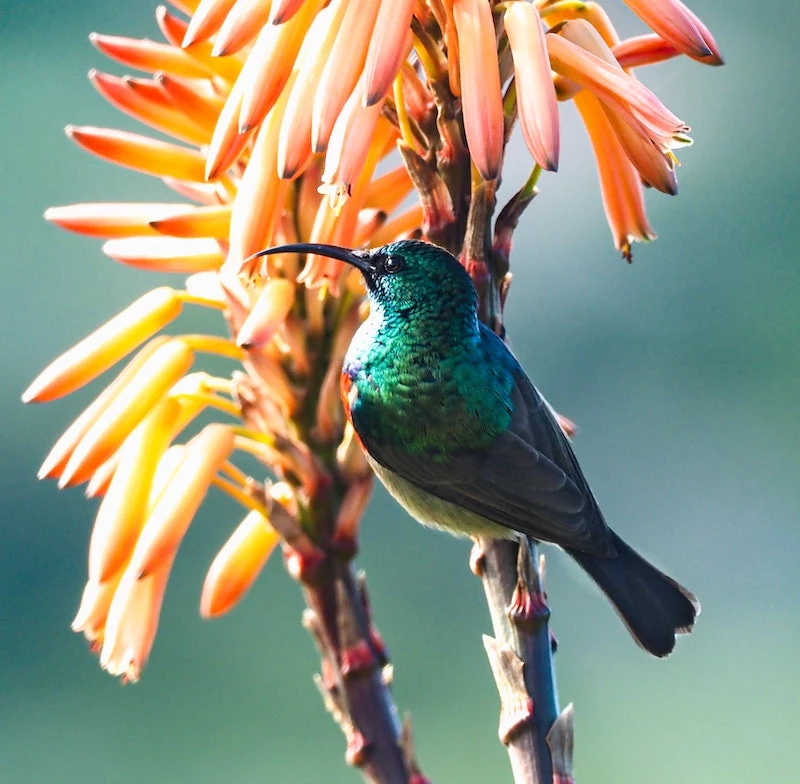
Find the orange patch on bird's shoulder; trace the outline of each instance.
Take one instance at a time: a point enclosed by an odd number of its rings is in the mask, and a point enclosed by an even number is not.
[[[344,409],[348,420],[352,428],[352,432],[355,438],[362,450],[367,451],[354,425],[352,417],[352,408],[355,403],[358,394],[358,390],[357,386],[353,384],[353,380],[347,371],[343,371],[340,376],[340,393]]]
[[[358,393],[357,388],[353,385],[353,381],[350,375],[347,371],[343,371],[340,376],[340,393],[345,412],[349,422],[352,424],[352,415],[351,410]]]

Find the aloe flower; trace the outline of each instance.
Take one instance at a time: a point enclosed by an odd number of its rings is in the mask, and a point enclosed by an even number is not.
[[[47,209],[45,219],[68,230],[103,239],[102,252],[119,264],[186,276],[184,285],[155,287],[49,364],[22,395],[25,403],[56,401],[115,368],[116,375],[57,440],[38,473],[63,487],[82,484],[99,505],[90,542],[87,580],[73,628],[85,636],[108,672],[135,682],[150,656],[174,558],[207,493],[225,492],[243,508],[229,538],[209,568],[199,601],[203,618],[218,617],[238,604],[279,545],[288,571],[301,585],[308,607],[303,619],[324,655],[319,684],[328,707],[347,737],[347,761],[361,768],[368,781],[425,781],[414,759],[407,729],[400,731],[388,687],[388,658],[351,565],[373,477],[338,399],[343,354],[366,312],[360,277],[334,260],[312,254],[259,257],[258,251],[281,243],[312,242],[364,248],[416,236],[441,244],[460,257],[480,293],[480,317],[501,331],[513,231],[534,194],[541,169],[557,170],[560,154],[559,101],[574,100],[595,152],[604,208],[616,247],[630,260],[632,242],[654,238],[645,211],[643,183],[670,194],[677,191],[675,148],[688,142],[687,126],[638,80],[633,69],[684,54],[709,65],[722,63],[719,49],[705,25],[678,0],[625,1],[653,32],[622,41],[601,4],[576,0],[492,3],[487,0],[178,0],[155,11],[163,42],[92,34],[96,49],[136,75],[89,72],[90,83],[109,103],[144,126],[143,133],[69,125],[67,137],[94,156],[162,180],[166,196],[157,203],[80,203]],[[501,734],[520,782],[535,759],[541,780],[571,781],[571,711],[559,715],[550,668],[537,669],[537,704],[519,673],[551,658],[547,619],[535,636],[523,622],[525,613],[545,606],[539,561],[525,549],[482,542],[471,564],[483,580],[498,635],[486,645],[501,694]],[[532,160],[521,163],[529,177],[491,224],[506,146],[517,120]],[[219,315],[218,334],[185,334],[179,326],[183,309],[200,307]],[[227,377],[201,370],[205,354],[227,357],[237,366]],[[239,467],[242,454],[260,461],[263,471],[254,477]],[[205,412],[214,420],[198,429],[195,419]],[[552,755],[540,742],[550,729]],[[521,626],[510,637],[508,618]]]

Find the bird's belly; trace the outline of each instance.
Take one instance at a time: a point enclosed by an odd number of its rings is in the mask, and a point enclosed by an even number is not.
[[[515,538],[520,535],[510,529],[420,489],[397,474],[368,458],[373,469],[380,480],[390,493],[406,510],[417,521],[427,526],[443,530],[458,536],[486,536],[496,538]]]

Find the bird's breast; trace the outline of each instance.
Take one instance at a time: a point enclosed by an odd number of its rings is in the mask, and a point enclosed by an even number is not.
[[[458,341],[426,340],[424,334],[411,339],[368,321],[356,333],[344,361],[340,387],[344,404],[351,422],[364,444],[377,443],[402,447],[412,453],[422,452],[444,456],[459,448],[478,448],[488,443],[507,426],[510,419],[510,392],[513,382],[509,369],[486,353],[483,343],[475,336]]]

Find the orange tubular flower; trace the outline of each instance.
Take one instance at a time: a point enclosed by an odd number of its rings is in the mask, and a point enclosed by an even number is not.
[[[168,447],[172,434],[172,423],[178,416],[180,405],[176,400],[165,399],[143,421],[125,442],[120,451],[120,460],[98,512],[89,547],[89,579],[101,583],[110,579],[130,557],[145,520],[151,486],[159,460]]]
[[[158,572],[161,568],[170,563],[197,510],[205,497],[214,476],[231,453],[234,443],[234,434],[231,428],[218,424],[209,425],[188,445],[185,456],[161,492],[146,521],[136,544],[128,570],[136,575],[138,579]]]
[[[192,239],[188,240],[171,237],[130,237],[126,239],[110,240],[103,245],[102,250],[109,257],[129,266],[160,272],[182,272],[187,274],[218,269],[222,266],[223,259],[218,241],[211,239]]]
[[[111,162],[151,175],[161,177],[169,176],[179,180],[204,181],[204,159],[198,151],[128,132],[101,128],[68,126],[65,133],[83,148],[94,154]]]
[[[372,31],[381,4],[379,0],[349,0],[334,43],[322,74],[314,102],[312,122],[312,147],[315,152],[325,151],[336,120],[357,82],[365,61]]]
[[[679,0],[624,0],[629,7],[651,28],[666,41],[672,44],[681,52],[704,63],[712,65],[722,65],[724,61],[713,37],[708,29],[696,15]]]
[[[246,169],[240,180],[232,211],[230,231],[230,247],[226,264],[228,268],[240,273],[242,262],[266,245],[272,244],[273,236],[288,190],[289,182],[278,177],[278,149],[279,131],[292,82],[290,81],[270,112],[269,116],[259,130],[254,142]]]
[[[612,48],[613,55],[620,65],[625,69],[658,63],[677,56],[681,54],[673,44],[669,43],[656,34],[649,34],[631,38],[621,41]]]
[[[236,0],[235,4],[221,26],[212,50],[212,56],[221,57],[237,53],[255,37],[267,22],[269,17],[271,4],[270,0]]]
[[[521,126],[526,143],[535,161],[544,169],[554,171],[558,169],[559,147],[559,116],[541,17],[533,6],[518,2],[511,5],[505,13],[504,24],[513,56],[518,107]]]
[[[49,208],[44,213],[45,219],[65,229],[89,236],[108,238],[119,238],[145,236],[155,236],[160,233],[152,227],[153,222],[180,211],[184,205],[164,203],[139,204],[135,203],[85,203]]]
[[[551,62],[555,70],[567,78],[588,89],[600,99],[609,111],[612,125],[629,157],[649,184],[667,193],[675,193],[677,187],[673,172],[673,158],[669,155],[671,148],[689,142],[685,133],[689,128],[665,108],[650,91],[618,65],[605,44],[586,22],[578,20],[564,24],[560,35],[548,34],[547,39]],[[564,37],[570,32],[579,34],[575,37],[584,44],[589,33],[588,44],[596,47],[607,59],[591,52]]]
[[[289,95],[279,135],[278,152],[278,175],[283,179],[293,179],[310,160],[312,153],[312,119],[315,95],[347,6],[343,0],[335,0],[328,7],[319,12],[311,27],[298,56],[298,73]]]
[[[387,0],[382,3],[376,19],[364,67],[363,103],[366,108],[376,103],[387,94],[394,80],[408,56],[411,46],[408,34],[416,0]]]
[[[576,107],[580,113],[592,143],[597,164],[605,213],[616,246],[626,260],[631,261],[631,242],[636,241],[649,241],[656,236],[650,227],[645,212],[641,181],[612,128],[607,115],[600,101],[586,91],[581,91],[574,99]]]
[[[237,335],[237,345],[247,348],[260,348],[265,346],[285,320],[294,303],[295,295],[295,287],[293,283],[284,279],[275,279],[267,282],[261,292],[257,301],[253,307]]]
[[[111,674],[121,676],[125,682],[136,682],[149,656],[157,629],[162,602],[174,556],[162,564],[158,571],[141,579],[128,569],[124,574],[114,594],[105,623],[103,644],[100,656],[100,665]]]
[[[217,617],[225,613],[238,603],[254,582],[280,539],[279,534],[270,526],[268,521],[260,511],[254,510],[247,515],[222,548],[211,565],[203,587],[201,602],[201,615],[205,618]]]
[[[186,372],[192,364],[194,353],[187,344],[179,340],[171,340],[158,348],[145,362],[137,373],[100,415],[73,451],[60,477],[59,486],[66,487],[86,481],[99,466],[110,457],[149,411]]]
[[[367,154],[373,138],[375,128],[383,106],[383,100],[366,107],[362,103],[363,89],[359,81],[343,108],[334,127],[328,146],[320,191],[328,194],[335,209],[339,209],[346,198],[350,196],[352,187],[357,180],[367,158]]]
[[[307,0],[297,14],[283,24],[266,26],[258,36],[248,60],[247,66],[240,78],[244,80],[242,102],[238,120],[239,133],[243,133],[259,125],[277,100],[288,80],[301,45],[322,0]]]
[[[483,0],[454,0],[453,9],[461,58],[461,90],[465,133],[472,160],[484,180],[494,180],[498,176],[502,159],[504,139],[504,124],[501,88],[493,19],[490,6]]]
[[[32,383],[23,395],[23,402],[44,402],[56,399],[74,391],[97,377],[170,322],[181,312],[182,300],[172,288],[164,287],[149,292],[49,365]]]

